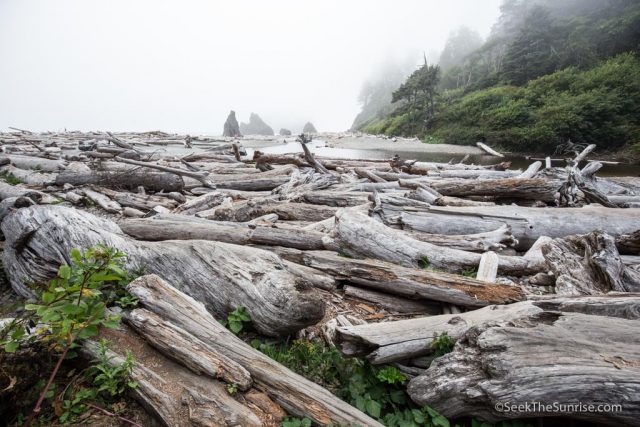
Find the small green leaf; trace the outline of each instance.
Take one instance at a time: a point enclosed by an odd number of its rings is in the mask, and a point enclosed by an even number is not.
[[[381,404],[376,401],[370,399],[366,401],[366,412],[373,417],[377,418],[380,416],[381,408]]]
[[[5,352],[9,353],[13,353],[17,350],[19,346],[19,342],[13,341],[9,341],[11,342],[6,343],[4,347]]]
[[[58,271],[58,276],[63,279],[69,279],[71,276],[72,270],[70,269],[72,268],[67,265],[61,265]]]
[[[235,320],[230,320],[229,323],[229,328],[233,333],[238,334],[243,328],[243,323]]]

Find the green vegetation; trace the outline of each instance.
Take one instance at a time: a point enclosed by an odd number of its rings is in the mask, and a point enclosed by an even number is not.
[[[278,343],[270,344],[254,339],[250,344],[275,360],[310,380],[327,388],[344,400],[371,416],[378,419],[386,425],[391,426],[449,426],[449,422],[432,408],[419,408],[411,402],[405,390],[406,377],[394,366],[375,367],[367,361],[355,358],[344,358],[335,347],[327,347],[319,342],[296,340],[290,343]],[[288,419],[282,426],[306,425],[304,420]]]
[[[101,245],[96,245],[83,253],[76,249],[70,252],[71,264],[60,266],[57,276],[51,280],[46,288],[38,291],[37,303],[24,305],[22,316],[15,319],[1,331],[0,342],[4,349],[2,362],[7,355],[22,351],[36,351],[35,357],[40,357],[37,351],[43,351],[45,356],[54,354],[57,360],[46,381],[42,378],[33,389],[38,390],[37,402],[28,416],[26,424],[31,423],[35,417],[42,424],[48,424],[55,419],[62,424],[74,422],[91,407],[100,409],[126,390],[137,385],[129,379],[134,360],[131,354],[127,354],[123,364],[111,366],[110,358],[107,354],[107,341],[101,341],[98,358],[92,365],[78,373],[72,368],[60,382],[56,382],[65,360],[74,358],[80,341],[98,336],[99,327],[113,328],[118,326],[120,318],[109,313],[108,306],[124,302],[128,307],[137,301],[125,292],[124,285],[131,279],[123,267],[127,257],[117,250]],[[36,331],[30,329],[30,325],[39,325]],[[24,417],[18,413],[18,419]],[[40,411],[45,407],[50,410]]]
[[[236,335],[243,331],[251,322],[251,318],[245,307],[240,306],[228,314],[226,321],[225,319],[219,322],[232,331]]]
[[[438,67],[426,64],[412,74],[394,93],[395,109],[385,117],[372,119],[359,128],[365,132],[401,136],[418,136],[427,142],[472,144],[483,139],[493,146],[515,151],[553,153],[559,145],[569,141],[584,144],[596,143],[603,152],[625,150],[625,154],[640,158],[640,61],[636,55],[640,46],[640,3],[629,0],[612,0],[607,2],[568,0],[505,0],[501,8],[502,13],[489,38],[482,46],[465,56],[455,54],[456,47],[465,45],[460,40],[473,40],[474,36],[465,32],[452,34],[442,58],[444,69],[438,73]]]
[[[15,177],[12,173],[8,172],[1,172],[0,175],[0,180],[2,180],[7,183],[11,185],[15,185],[20,183],[22,182],[19,178]]]
[[[436,358],[452,352],[455,345],[455,340],[449,336],[447,332],[444,332],[439,335],[434,333],[433,340],[431,344],[431,348],[433,349],[433,354]]]
[[[310,419],[306,418],[296,418],[286,417],[281,423],[281,427],[310,427],[312,426],[312,422]]]

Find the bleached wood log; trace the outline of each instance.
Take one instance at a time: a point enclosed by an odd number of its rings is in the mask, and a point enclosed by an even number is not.
[[[440,304],[414,300],[400,297],[381,292],[349,285],[345,285],[343,289],[346,296],[363,300],[381,307],[392,313],[411,314],[427,314],[432,315],[441,314],[442,310]]]
[[[43,173],[33,170],[27,170],[18,168],[10,164],[5,166],[0,166],[0,173],[7,173],[12,175],[25,184],[37,186],[47,186],[55,183],[57,174],[53,173]]]
[[[336,329],[336,346],[345,356],[352,356],[365,357],[374,364],[388,363],[427,355],[433,352],[431,345],[435,334],[439,335],[446,332],[453,340],[458,339],[471,327],[487,322],[495,322],[517,318],[530,313],[538,313],[542,310],[529,301],[506,305],[493,305],[476,310],[458,314],[447,314],[348,327],[340,327]]]
[[[506,206],[442,207],[434,206],[415,208],[398,213],[392,210],[388,216],[396,217],[404,229],[436,234],[471,234],[494,230],[505,224],[510,225],[513,236],[518,241],[517,250],[527,250],[541,236],[548,236],[554,238],[575,234],[586,234],[598,228],[613,236],[632,233],[638,229],[637,214],[633,209],[614,209],[592,206],[577,208],[536,208],[513,206]],[[383,211],[385,206],[383,199]]]
[[[25,170],[27,169],[36,170],[43,172],[58,172],[66,167],[67,162],[63,160],[48,159],[39,157],[16,155],[9,155],[5,158],[8,158],[11,164],[18,168]]]
[[[372,171],[362,168],[355,168],[354,170],[355,172],[359,177],[368,179],[372,182],[386,182],[386,180],[377,175]]]
[[[420,269],[402,267],[391,263],[369,259],[361,260],[342,257],[332,252],[322,251],[303,251],[298,261],[308,266],[331,275],[337,280],[347,281],[357,285],[404,297],[445,302],[468,307],[480,307],[492,304],[502,304],[522,300],[525,294],[519,287],[489,283],[458,275]]]
[[[534,178],[534,177],[540,169],[542,167],[542,163],[539,161],[535,161],[537,162],[532,163],[525,171],[518,175],[517,174],[517,178],[524,179],[529,179]]]
[[[233,227],[216,224],[208,224],[204,222],[197,222],[174,220],[160,220],[152,218],[146,219],[129,219],[120,221],[119,225],[123,232],[139,240],[150,241],[177,240],[209,240],[244,245],[263,245],[291,247],[306,250],[325,249],[323,241],[324,234],[316,232],[297,229],[283,229],[272,227],[264,227],[258,226],[254,228],[244,227]]]
[[[158,165],[153,163],[138,161],[119,157],[115,157],[115,161],[128,164],[159,170],[163,172],[167,172],[175,175],[189,177],[198,180],[204,187],[215,188],[215,183],[208,178],[209,173],[203,172],[194,172],[181,169]],[[174,191],[172,190],[164,189],[167,191]]]
[[[122,189],[135,190],[139,185],[150,191],[182,191],[184,187],[184,182],[181,177],[173,174],[152,172],[138,168],[130,168],[117,171],[112,171],[94,170],[88,173],[80,173],[64,171],[59,173],[55,181],[56,185],[61,186],[68,184],[78,186],[92,184],[114,189]]]
[[[446,196],[456,196],[460,197],[475,196],[490,196],[500,198],[512,198],[553,202],[555,201],[555,195],[562,183],[558,181],[540,178],[506,178],[493,180],[481,179],[471,181],[465,180],[449,180],[433,181],[429,183],[435,190]]]
[[[163,425],[169,427],[202,426],[232,426],[236,425],[263,426],[264,424],[258,415],[250,408],[242,404],[228,394],[223,383],[191,372],[178,364],[171,362],[155,351],[145,348],[143,356],[150,359],[152,366],[147,366],[137,357],[131,375],[132,380],[137,382],[138,386],[131,390],[132,396],[136,400]],[[100,351],[97,342],[87,341],[82,346],[82,353],[91,359],[97,357]],[[122,364],[125,358],[109,349],[107,355],[112,366]],[[128,350],[140,352],[138,348],[129,348]],[[126,335],[133,336],[134,332],[127,332]]]
[[[212,208],[221,204],[227,197],[235,198],[227,192],[217,191],[212,192],[203,194],[186,202],[175,208],[174,212],[186,215],[194,215],[198,212]]]
[[[602,316],[541,311],[513,318],[478,325],[460,338],[453,352],[435,360],[429,369],[409,382],[407,389],[413,401],[420,405],[428,404],[448,418],[477,417],[492,422],[508,419],[539,417],[556,417],[560,415],[553,405],[565,405],[562,416],[599,425],[635,425],[640,414],[640,351],[635,343],[640,327],[639,321]],[[582,405],[621,404],[621,410],[586,411]],[[505,411],[507,405],[530,405],[527,411]],[[541,406],[532,406],[534,401]]]
[[[542,247],[542,253],[556,279],[556,293],[561,295],[592,294],[605,293],[610,291],[627,292],[640,292],[640,272],[626,267],[622,261],[616,248],[614,238],[600,231],[595,231],[589,234],[569,236],[553,240]]]
[[[495,282],[497,275],[499,259],[495,252],[489,251],[482,254],[476,277],[477,280],[488,282]]]
[[[350,192],[326,190],[317,190],[303,193],[289,199],[292,202],[299,202],[317,205],[322,205],[336,207],[349,207],[362,205],[368,203],[368,194],[359,192]]]
[[[115,223],[72,208],[46,205],[19,209],[7,216],[2,223],[2,230],[6,239],[3,255],[4,265],[12,286],[19,294],[28,297],[34,293],[25,283],[46,284],[56,273],[60,264],[70,263],[68,255],[73,248],[87,248],[99,243],[118,249],[128,255],[127,268],[132,271],[142,271],[162,275],[205,304],[208,310],[220,318],[225,318],[229,312],[243,305],[252,316],[254,327],[264,335],[287,335],[319,321],[324,314],[324,303],[318,300],[312,286],[304,277],[296,276],[289,271],[278,256],[270,252],[246,246],[200,240],[186,241],[140,242],[127,237]]]
[[[220,379],[230,384],[236,384],[240,390],[245,391],[251,387],[252,381],[249,372],[236,362],[217,352],[209,346],[183,329],[161,318],[156,314],[145,309],[135,309],[125,315],[126,322],[143,337],[150,344],[164,355],[175,360],[197,374],[204,374],[214,378]]]
[[[250,200],[235,203],[228,207],[218,207],[211,219],[243,222],[268,214],[277,214],[280,219],[286,220],[320,221],[332,217],[338,208],[327,206],[314,205],[303,203],[297,203],[281,202],[269,200]]]
[[[379,427],[381,424],[344,402],[322,387],[296,374],[245,343],[223,327],[206,311],[203,305],[170,285],[156,276],[143,276],[130,283],[127,289],[140,300],[141,305],[164,319],[185,330],[215,350],[235,361],[249,371],[257,387],[265,392],[291,414],[302,417],[308,417],[320,425],[337,424],[372,426]]]
[[[112,213],[119,213],[123,210],[120,204],[112,200],[107,196],[103,194],[93,190],[89,189],[83,189],[82,192],[85,196],[106,211]]]
[[[489,154],[495,156],[503,158],[505,156],[504,155],[496,151],[488,146],[482,142],[477,142],[476,145],[478,147]]]
[[[418,232],[407,232],[410,236],[418,240],[440,246],[467,251],[476,252],[483,252],[493,250],[499,251],[508,247],[515,246],[518,241],[514,239],[509,226],[503,225],[504,226],[490,232],[465,235],[452,235],[430,234]]]
[[[352,255],[369,257],[383,260],[411,267],[416,267],[424,263],[449,271],[459,272],[478,267],[482,255],[474,253],[438,246],[416,240],[406,235],[402,232],[388,227],[360,213],[345,210],[337,213],[334,234],[335,243],[345,252]],[[511,256],[499,256],[499,271],[505,274],[520,275],[534,274],[541,271],[543,266],[531,262],[524,258]]]
[[[161,206],[168,209],[175,208],[179,203],[168,197],[157,195],[152,195],[140,194],[117,191],[104,187],[92,186],[92,189],[106,195],[123,206],[127,206],[141,210],[151,210],[157,206]]]
[[[553,311],[572,312],[602,316],[615,317],[627,319],[640,319],[640,293],[609,293],[609,294],[586,296],[574,296],[560,297],[556,295],[530,295],[529,299],[534,300],[537,306],[547,311]]]
[[[139,218],[144,217],[145,213],[137,209],[131,207],[125,206],[123,209],[123,215],[127,217],[134,218]]]
[[[59,202],[58,199],[46,193],[19,185],[10,185],[1,180],[0,181],[0,200],[3,200],[7,198],[18,197],[27,197],[40,204],[49,204]]]

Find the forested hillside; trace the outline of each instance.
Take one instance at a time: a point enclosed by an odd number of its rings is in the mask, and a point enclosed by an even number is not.
[[[579,143],[595,143],[603,150],[618,150],[625,147],[640,153],[640,63],[637,54],[640,43],[640,2],[632,0],[535,0],[506,0],[501,7],[501,15],[487,40],[480,45],[477,34],[462,29],[451,34],[438,65],[425,63],[393,92],[391,112],[384,117],[370,120],[358,128],[366,132],[420,137],[427,142],[471,144],[484,139],[490,143],[513,151],[548,152],[568,140]],[[469,45],[479,47],[468,53]]]

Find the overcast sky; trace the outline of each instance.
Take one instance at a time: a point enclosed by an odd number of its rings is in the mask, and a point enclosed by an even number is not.
[[[0,131],[10,126],[35,130],[156,130],[219,134],[229,109],[234,109],[240,121],[247,121],[250,112],[256,112],[277,132],[280,127],[297,128],[309,119],[321,131],[347,130],[358,111],[357,96],[363,82],[382,61],[414,59],[418,64],[423,51],[432,54],[441,50],[450,31],[464,24],[486,36],[498,16],[500,0],[304,0],[233,0],[217,1],[173,0],[0,0]]]

